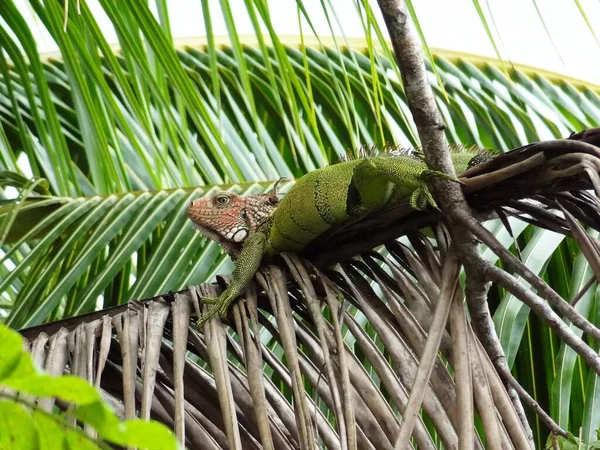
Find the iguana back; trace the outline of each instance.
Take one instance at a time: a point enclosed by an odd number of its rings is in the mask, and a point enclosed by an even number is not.
[[[269,237],[264,254],[271,254],[287,251],[300,251],[313,240],[334,226],[342,223],[351,217],[371,213],[391,203],[409,199],[413,207],[420,210],[429,204],[435,205],[427,187],[426,179],[434,175],[421,160],[407,156],[377,156],[378,157],[343,162],[313,171],[300,178],[278,205],[270,218],[258,229]],[[465,170],[469,161],[474,157],[475,153],[458,153],[453,155],[456,169],[459,173]]]

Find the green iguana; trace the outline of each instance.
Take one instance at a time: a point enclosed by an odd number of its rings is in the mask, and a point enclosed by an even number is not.
[[[263,257],[283,252],[298,252],[324,232],[354,216],[367,214],[394,202],[409,202],[412,208],[419,210],[435,203],[425,181],[434,175],[458,181],[441,173],[429,170],[423,161],[411,156],[392,156],[386,155],[337,163],[308,173],[299,179],[280,202],[275,192],[261,195],[240,196],[234,193],[222,192],[192,201],[186,213],[198,229],[225,247],[231,256],[235,256],[237,246],[243,244],[235,262],[232,283],[216,298],[204,298],[200,301],[214,306],[198,320],[198,329],[216,313],[224,316],[228,307],[243,291],[253,278],[258,270]],[[455,170],[459,174],[480,161],[482,153],[463,153],[452,153]]]

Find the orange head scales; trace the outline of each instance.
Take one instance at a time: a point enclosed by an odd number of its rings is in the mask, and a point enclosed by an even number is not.
[[[279,201],[278,194],[274,191],[269,193],[243,196],[230,192],[219,192],[213,195],[199,198],[191,202],[186,211],[187,215],[199,231],[225,248],[231,254],[237,254],[246,238],[255,232],[262,221],[273,213]]]

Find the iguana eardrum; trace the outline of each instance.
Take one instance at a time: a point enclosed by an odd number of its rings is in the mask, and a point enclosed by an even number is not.
[[[301,250],[314,239],[331,228],[354,216],[367,214],[394,202],[409,202],[414,209],[422,209],[435,203],[426,183],[427,179],[436,176],[448,177],[444,174],[429,170],[423,161],[410,156],[379,156],[343,162],[318,169],[301,177],[279,203],[276,193],[243,197],[229,192],[222,192],[192,201],[187,210],[187,215],[202,232],[223,245],[231,255],[236,253],[236,245],[243,244],[235,263],[232,282],[218,298],[203,298],[202,302],[214,305],[198,322],[199,328],[216,313],[224,315],[232,301],[236,299],[250,282],[258,270],[263,257],[287,251],[296,252]],[[481,158],[481,153],[463,153],[452,154],[456,172],[461,173]]]

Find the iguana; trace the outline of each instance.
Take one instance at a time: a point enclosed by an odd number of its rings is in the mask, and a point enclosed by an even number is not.
[[[228,192],[220,192],[214,195],[193,200],[187,209],[187,214],[198,229],[225,247],[231,256],[236,256],[232,283],[216,298],[203,298],[201,302],[214,305],[198,321],[198,329],[216,313],[224,316],[228,307],[244,290],[258,270],[263,257],[283,252],[298,252],[324,232],[354,216],[367,214],[394,202],[409,202],[412,208],[419,210],[435,203],[426,183],[430,177],[439,176],[457,181],[444,174],[429,170],[423,161],[413,156],[377,156],[337,163],[311,172],[298,179],[284,198],[279,201],[276,191],[261,195],[242,196]],[[452,153],[455,170],[458,174],[487,157],[484,153]],[[241,251],[237,251],[241,243]]]

